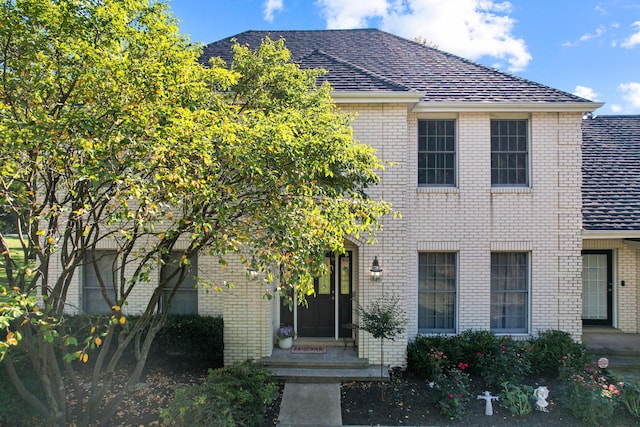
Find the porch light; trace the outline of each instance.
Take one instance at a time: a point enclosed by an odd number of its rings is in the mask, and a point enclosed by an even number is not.
[[[247,269],[247,277],[248,279],[254,281],[258,279],[259,273],[257,262],[255,258],[256,257],[252,257],[251,263],[249,267]]]
[[[375,256],[370,271],[370,277],[372,281],[379,281],[381,278],[383,270],[380,266],[378,261],[377,256]]]

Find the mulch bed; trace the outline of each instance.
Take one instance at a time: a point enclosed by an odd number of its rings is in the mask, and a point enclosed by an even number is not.
[[[549,380],[541,378],[537,381],[531,379],[524,382],[530,385],[547,385],[550,390],[548,413],[535,410],[524,416],[514,416],[497,402],[493,403],[494,416],[485,416],[485,400],[471,401],[464,417],[459,420],[454,420],[441,415],[431,398],[432,390],[425,379],[405,373],[382,384],[382,395],[380,382],[353,382],[342,384],[342,425],[424,426],[477,426],[481,427],[518,425],[525,426],[584,426],[584,422],[577,419],[567,410],[559,405],[560,384],[558,380]],[[640,421],[632,418],[624,408],[620,408],[611,422],[610,426],[623,426],[640,425]],[[484,394],[477,381],[472,381],[472,391],[474,396]],[[499,394],[499,390],[489,390],[494,394]]]

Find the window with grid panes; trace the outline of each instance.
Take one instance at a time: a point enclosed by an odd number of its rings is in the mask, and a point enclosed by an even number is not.
[[[490,130],[491,136],[491,180],[492,186],[529,186],[528,157],[528,121],[523,119],[521,120],[510,119],[508,120],[491,120]]]
[[[418,120],[418,186],[456,186],[456,149],[455,120],[443,120],[428,119],[428,120]]]
[[[198,314],[198,290],[196,286],[197,264],[197,258],[190,259],[190,264],[185,268],[183,281],[177,289],[170,306],[168,312],[172,314]],[[170,254],[169,260],[162,266],[161,273],[161,280],[164,284],[163,289],[163,293],[160,304],[160,310],[164,312],[167,308],[167,304],[174,286],[180,278],[180,269],[182,252],[175,251]]]
[[[528,253],[522,252],[491,253],[491,314],[490,327],[492,332],[501,333],[528,333],[528,310],[529,278]]]
[[[424,333],[455,333],[456,299],[457,276],[456,253],[448,252],[428,252],[419,254],[418,320],[418,331]]]
[[[107,295],[114,304],[116,302],[115,295],[116,295],[115,286],[116,282],[114,269],[116,268],[115,264],[117,252],[108,250],[92,250],[85,253],[82,271],[82,308],[85,313],[90,314],[99,314],[108,313],[112,310],[110,304],[104,299],[102,290],[103,286]]]

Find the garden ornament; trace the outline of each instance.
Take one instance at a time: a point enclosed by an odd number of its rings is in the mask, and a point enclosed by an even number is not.
[[[550,404],[545,400],[548,398],[549,392],[548,388],[545,386],[540,386],[535,389],[533,393],[535,398],[537,399],[536,404],[536,409],[543,412],[548,412],[547,406]]]
[[[477,398],[480,399],[484,399],[485,401],[485,415],[489,416],[493,415],[492,401],[495,400],[499,400],[499,396],[492,396],[489,391],[485,391],[483,395],[478,395]]]

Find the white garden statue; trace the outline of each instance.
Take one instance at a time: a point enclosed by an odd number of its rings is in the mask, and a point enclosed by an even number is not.
[[[549,392],[548,388],[545,386],[540,386],[535,389],[533,393],[535,398],[537,399],[536,404],[536,409],[543,412],[548,412],[547,408],[549,404],[546,400],[548,398]]]
[[[489,391],[485,391],[483,395],[478,395],[477,398],[480,399],[484,399],[485,401],[485,415],[491,416],[493,413],[492,401],[495,400],[499,400],[499,396],[492,396]]]

